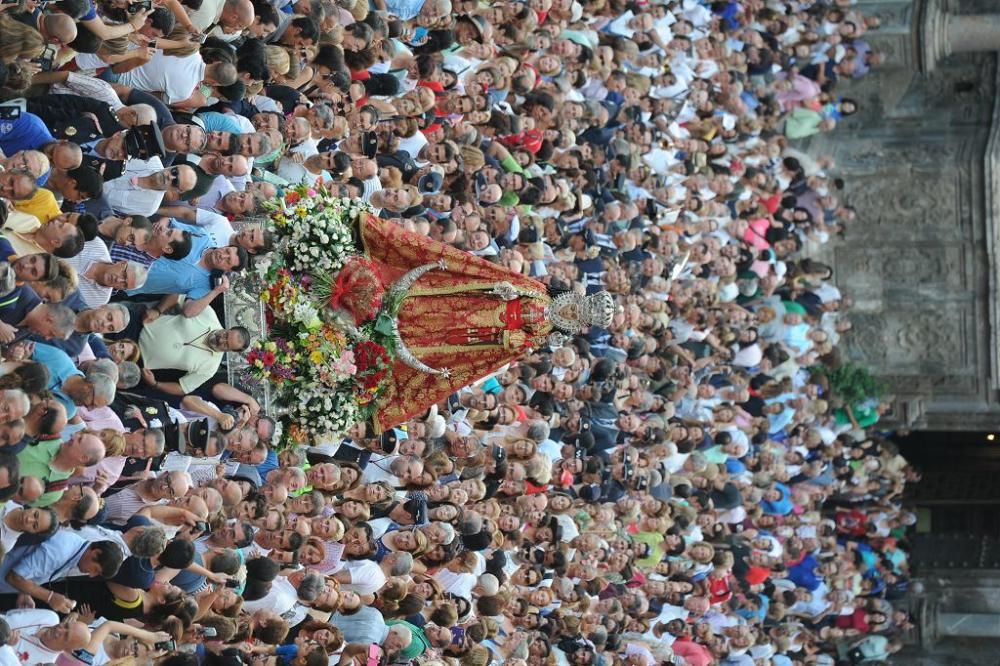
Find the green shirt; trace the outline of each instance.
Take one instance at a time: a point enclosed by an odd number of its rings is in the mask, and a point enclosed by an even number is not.
[[[403,620],[391,620],[386,622],[386,625],[390,627],[394,625],[401,624],[409,628],[412,634],[412,640],[409,646],[398,654],[397,661],[403,662],[407,662],[416,658],[428,650],[430,647],[429,641],[421,628]]]
[[[42,440],[28,446],[17,454],[21,476],[31,476],[39,478],[47,483],[65,480],[71,477],[74,470],[64,472],[53,468],[51,462],[60,449],[62,442],[59,438],[50,440]],[[47,507],[59,499],[63,491],[45,492],[31,505],[38,507]]]

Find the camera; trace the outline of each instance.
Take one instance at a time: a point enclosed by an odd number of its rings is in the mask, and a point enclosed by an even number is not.
[[[173,652],[176,648],[176,642],[173,640],[164,641],[155,643],[154,648],[155,650],[160,651]]]
[[[128,4],[127,12],[132,15],[145,11],[150,11],[153,7],[153,0],[141,0],[138,2]]]
[[[225,582],[225,587],[232,588],[234,589],[239,587],[240,583],[238,580],[232,579],[230,579]]]

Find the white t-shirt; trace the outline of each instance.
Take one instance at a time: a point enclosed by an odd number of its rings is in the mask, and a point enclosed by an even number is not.
[[[464,598],[468,600],[472,600],[472,591],[476,584],[478,578],[474,575],[469,573],[456,573],[446,569],[441,569],[433,576],[442,586],[444,591]]]
[[[153,57],[143,65],[120,75],[119,83],[124,86],[150,92],[164,92],[166,103],[172,104],[189,98],[203,79],[206,66],[199,53],[179,57],[166,55],[162,50],[157,50]]]
[[[385,585],[387,578],[378,563],[371,560],[344,561],[342,569],[351,572],[351,584],[343,584],[344,588],[355,591],[359,594],[367,594],[374,593]]]
[[[229,244],[230,238],[235,234],[235,230],[229,220],[224,216],[205,209],[200,208],[196,210],[196,224],[207,232],[212,237],[215,247],[223,247]]]
[[[51,610],[31,609],[19,609],[6,612],[4,617],[11,629],[20,631],[20,640],[12,647],[20,663],[28,666],[55,662],[59,655],[60,651],[53,651],[44,646],[36,635],[39,630],[57,625],[59,621],[58,615]]]
[[[11,646],[7,645],[0,646],[0,666],[21,666],[21,662],[17,654]]]
[[[22,533],[7,527],[4,521],[7,515],[16,509],[24,508],[12,501],[6,503],[0,513],[0,544],[3,548],[5,553],[9,553]]]
[[[286,577],[278,576],[272,583],[271,589],[265,597],[252,601],[246,601],[243,606],[247,612],[252,613],[257,610],[264,609],[271,610],[279,614],[283,614],[292,610],[298,601],[296,590]]]

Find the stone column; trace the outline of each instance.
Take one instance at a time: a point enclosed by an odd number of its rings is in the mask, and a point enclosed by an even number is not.
[[[921,12],[920,19],[915,22],[916,51],[920,57],[920,70],[927,73],[934,70],[939,61],[952,54],[1000,50],[1000,13],[959,15],[950,13],[942,7],[943,0],[925,0],[920,7]]]

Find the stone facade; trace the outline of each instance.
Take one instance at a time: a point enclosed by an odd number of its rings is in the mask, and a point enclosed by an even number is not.
[[[1000,123],[995,119],[998,70],[996,53],[955,53],[926,67],[927,11],[967,14],[998,10],[997,3],[895,0],[876,2],[860,0],[858,8],[881,19],[882,27],[864,36],[885,58],[885,63],[857,81],[840,81],[837,94],[856,99],[861,107],[856,115],[843,119],[834,133],[812,137],[807,146],[815,154],[832,154],[846,185],[842,198],[857,209],[858,217],[844,237],[824,250],[839,287],[855,301],[851,314],[854,331],[845,338],[842,353],[847,359],[872,366],[886,381],[896,400],[889,424],[941,430],[952,429],[983,430],[993,428],[1000,419],[996,291],[991,258],[994,241],[993,154],[1000,154]]]

